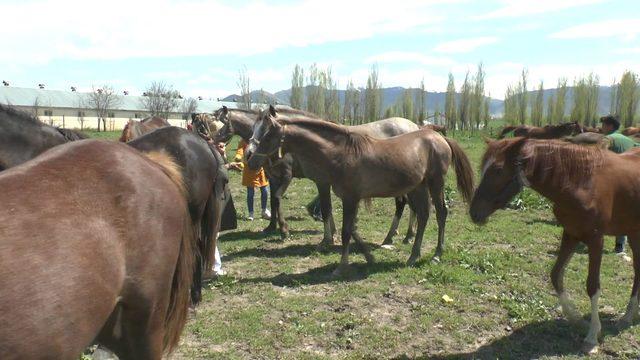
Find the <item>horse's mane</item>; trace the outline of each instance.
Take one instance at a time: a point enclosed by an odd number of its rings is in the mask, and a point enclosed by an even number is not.
[[[544,181],[549,181],[556,186],[562,188],[578,186],[588,181],[595,169],[599,168],[604,163],[605,150],[598,147],[586,147],[558,140],[536,140],[530,139],[525,142],[520,152],[521,157],[524,161],[524,172],[530,176],[534,174]]]
[[[89,137],[88,135],[80,131],[75,130],[56,127],[56,130],[61,134],[62,134],[67,141],[75,141],[84,139],[88,139]]]
[[[41,125],[45,123],[43,123],[33,115],[22,110],[20,110],[10,105],[0,104],[0,112],[5,113],[10,116],[19,118],[24,121],[26,121],[35,125]]]
[[[346,137],[346,145],[348,149],[358,155],[364,153],[370,146],[372,138],[367,135],[351,132],[348,127],[337,124],[327,121],[320,121],[303,117],[301,118],[292,118],[280,120],[282,124],[289,124],[301,126],[306,129],[316,132],[329,131],[338,133]]]
[[[313,113],[294,108],[287,106],[276,106],[276,111],[288,115],[301,115],[310,118],[321,119],[319,116]],[[236,112],[255,115],[259,114],[260,110],[250,109],[245,109],[235,108],[233,109],[229,109],[230,112]],[[215,111],[217,112],[221,110],[220,109]]]

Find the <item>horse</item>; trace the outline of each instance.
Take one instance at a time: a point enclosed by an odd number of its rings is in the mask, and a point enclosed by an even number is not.
[[[504,138],[508,133],[513,132],[514,137],[521,137],[541,139],[554,139],[577,134],[583,132],[583,128],[576,122],[570,122],[557,125],[547,125],[543,127],[538,127],[525,125],[513,126],[505,126],[499,135],[498,139]]]
[[[171,126],[171,125],[166,119],[155,116],[144,119],[140,121],[130,119],[125,126],[119,139],[120,142],[128,142],[154,130],[159,128]]]
[[[223,230],[235,228],[235,210],[227,187],[228,177],[223,165],[224,161],[217,151],[210,149],[208,144],[186,130],[175,127],[165,127],[145,135],[127,144],[143,152],[162,151],[169,153],[178,161],[189,192],[189,207],[193,222],[198,232],[201,254],[198,258],[194,276],[195,280],[191,293],[193,305],[198,304],[201,298],[202,267],[209,268],[215,247],[215,238],[219,227]],[[0,124],[0,138],[12,140],[0,142],[0,162],[3,168],[8,168],[28,160],[50,148],[67,142],[88,138],[84,133],[73,130],[54,128],[39,121],[29,114],[15,110],[9,107],[0,107],[0,116],[2,120]],[[221,218],[227,220],[222,222]]]
[[[389,138],[379,139],[353,132],[351,128],[328,122],[292,117],[280,117],[273,106],[261,113],[254,127],[253,136],[247,149],[248,165],[251,169],[259,168],[271,154],[292,153],[299,159],[306,175],[318,183],[330,185],[335,193],[343,202],[342,255],[340,264],[333,274],[339,275],[348,268],[349,243],[352,236],[359,203],[363,199],[382,197],[407,198],[411,209],[416,213],[418,225],[411,255],[406,263],[413,266],[420,256],[422,239],[430,209],[429,194],[434,202],[438,223],[438,243],[433,259],[439,261],[444,245],[444,229],[447,213],[444,198],[444,183],[447,170],[452,160],[457,174],[457,185],[465,200],[470,200],[473,193],[473,174],[468,158],[456,142],[430,129],[423,129]],[[363,241],[356,236],[355,240],[362,249],[368,263],[375,261]]]
[[[446,127],[442,125],[432,124],[427,124],[422,126],[424,128],[428,128],[437,132],[438,132],[444,136],[447,136]]]
[[[54,147],[33,160],[0,173],[0,188],[4,189],[0,205],[0,309],[4,322],[0,330],[0,359],[25,359],[44,358],[69,359],[78,358],[87,346],[97,342],[115,352],[120,359],[159,359],[176,347],[187,318],[189,303],[189,288],[192,278],[195,240],[185,197],[185,189],[178,167],[168,156],[158,153],[143,155],[131,147],[103,140],[83,140]]]
[[[194,131],[203,138],[208,141],[211,140],[211,136],[214,136],[224,125],[221,121],[217,120],[214,115],[206,113],[192,113],[191,116],[192,120],[192,124],[195,126],[193,130]]]
[[[626,127],[622,132],[622,134],[626,136],[630,136],[639,135],[640,133],[640,127]]]
[[[10,106],[0,104],[0,171],[21,164],[50,148],[65,143],[69,141],[88,138],[88,136],[78,131],[54,127],[46,124],[29,114],[16,109]]]
[[[633,253],[633,265],[635,274],[631,296],[626,313],[620,320],[621,326],[629,326],[638,310],[640,295],[640,195],[637,190],[640,186],[640,149],[634,149],[620,155],[597,147],[580,146],[560,141],[543,141],[518,137],[497,141],[487,141],[488,146],[482,160],[482,180],[474,195],[470,209],[471,220],[482,225],[495,210],[504,206],[527,185],[554,203],[553,211],[557,220],[563,227],[563,234],[556,262],[551,272],[551,282],[559,298],[564,314],[571,320],[580,320],[580,315],[570,301],[563,284],[564,269],[579,242],[588,246],[589,262],[586,290],[591,300],[591,321],[589,331],[584,341],[583,350],[590,352],[597,351],[598,337],[601,327],[598,312],[598,302],[600,294],[600,269],[603,247],[603,235],[628,235],[629,243]]]
[[[304,172],[299,162],[293,154],[284,154],[280,160],[272,156],[265,166],[265,170],[269,176],[271,195],[271,221],[265,232],[275,231],[276,223],[280,227],[283,238],[288,237],[288,228],[282,210],[281,199],[293,178],[306,178]],[[214,113],[214,117],[225,124],[214,137],[214,142],[226,142],[236,133],[248,143],[252,135],[257,116],[259,112],[222,107]],[[390,118],[370,123],[350,127],[352,131],[371,136],[381,138],[389,137],[417,130],[418,126],[405,118]],[[330,196],[330,187],[316,183],[320,197],[321,213],[323,214],[324,236],[320,246],[324,247],[333,244],[333,236],[336,232],[332,212]],[[391,244],[398,227],[399,222],[406,203],[406,199],[397,199],[395,212],[391,227],[382,244]],[[313,114],[292,108],[291,107],[275,107],[280,117],[303,117],[311,120],[324,121]],[[414,230],[415,214],[412,213],[404,242],[407,243],[415,234]]]
[[[210,269],[212,264],[218,231],[236,228],[236,223],[222,223],[222,219],[236,219],[233,213],[223,217],[223,210],[234,209],[230,195],[228,187],[228,175],[221,155],[216,151],[211,149],[207,143],[198,136],[185,129],[174,127],[163,127],[126,143],[130,146],[144,153],[163,152],[169,154],[180,167],[181,174],[187,187],[187,200],[189,211],[198,241],[199,255],[196,259],[191,296],[192,303],[196,305],[200,302],[202,285],[203,271]]]

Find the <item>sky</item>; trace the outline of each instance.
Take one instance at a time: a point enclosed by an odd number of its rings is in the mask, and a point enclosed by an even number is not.
[[[239,92],[237,82],[240,69],[246,68],[252,88],[273,92],[290,88],[292,69],[297,63],[306,68],[315,63],[322,68],[330,67],[341,89],[351,80],[358,86],[364,86],[371,66],[378,65],[382,86],[418,87],[423,78],[428,91],[445,91],[449,71],[453,74],[459,87],[467,71],[474,72],[481,61],[486,69],[486,93],[495,98],[503,98],[506,86],[516,82],[523,68],[528,70],[530,89],[543,81],[545,88],[553,88],[561,76],[571,81],[592,71],[599,76],[601,84],[609,85],[627,69],[640,73],[640,0],[539,0],[535,1],[495,0],[472,1],[468,0],[319,0],[294,1],[218,0],[203,1],[181,0],[112,0],[108,1],[72,0],[0,0],[2,23],[0,30],[0,79],[19,87],[35,87],[42,82],[47,89],[68,90],[72,85],[82,91],[105,85],[139,96],[152,81],[164,81],[186,96],[220,97]]]

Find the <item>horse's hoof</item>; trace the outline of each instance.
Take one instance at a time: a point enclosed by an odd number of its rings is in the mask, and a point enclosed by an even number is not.
[[[408,259],[407,264],[407,266],[411,267],[415,266],[417,259],[418,261],[418,256],[412,256]]]
[[[393,242],[392,238],[386,238],[381,244],[381,246],[387,245],[391,245]]]
[[[374,257],[372,257],[374,256],[368,253],[365,253],[364,255],[366,260],[368,264],[373,264],[375,261]]]
[[[264,229],[263,230],[262,232],[266,234],[272,233],[276,231],[277,230],[276,227],[269,226]]]
[[[404,238],[402,242],[404,244],[409,244],[410,242],[410,238]]]
[[[440,263],[441,260],[440,255],[434,255],[431,259],[431,263],[436,264]]]
[[[586,354],[592,355],[597,354],[599,349],[597,343],[595,344],[590,343],[585,341],[582,345],[581,351]]]

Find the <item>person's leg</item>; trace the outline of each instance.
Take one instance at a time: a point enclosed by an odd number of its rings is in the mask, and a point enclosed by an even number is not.
[[[616,236],[615,247],[615,251],[616,253],[620,253],[624,252],[624,247],[626,239],[626,236]]]
[[[261,188],[260,186],[261,196],[261,204],[262,216],[263,218],[268,220],[271,216],[270,212],[267,208],[268,196],[268,186],[262,186]]]
[[[247,206],[250,220],[253,220],[254,208],[254,188],[252,187],[247,187]]]

